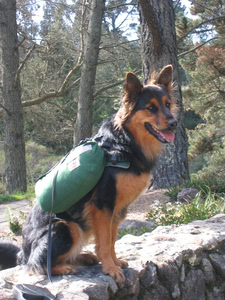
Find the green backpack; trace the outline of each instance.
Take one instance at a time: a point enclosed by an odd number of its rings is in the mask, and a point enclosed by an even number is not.
[[[78,146],[70,151],[67,155],[62,158],[62,160],[49,171],[39,179],[35,186],[35,190],[36,198],[41,208],[46,211],[56,213],[63,212],[76,203],[90,191],[92,190],[99,180],[105,168],[105,158],[103,149],[94,141],[89,140],[82,143]]]

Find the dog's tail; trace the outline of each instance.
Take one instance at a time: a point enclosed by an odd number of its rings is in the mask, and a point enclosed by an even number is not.
[[[3,270],[9,268],[15,267],[17,264],[17,255],[20,250],[21,249],[13,244],[7,243],[0,243],[0,270]]]

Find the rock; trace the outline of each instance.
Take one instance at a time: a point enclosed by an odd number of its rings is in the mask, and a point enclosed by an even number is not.
[[[146,233],[140,236],[126,235],[116,242],[116,250],[119,258],[126,259],[129,263],[129,267],[123,270],[126,279],[123,285],[118,286],[114,279],[109,276],[102,273],[101,264],[88,267],[77,267],[78,271],[76,275],[55,276],[50,284],[44,275],[30,275],[23,266],[1,271],[0,274],[0,300],[12,299],[12,290],[15,285],[24,283],[29,284],[33,284],[48,289],[57,299],[70,300],[141,300],[187,300],[191,299],[196,300],[220,300],[225,299],[225,285],[224,281],[225,275],[225,215],[221,214],[204,221],[195,221],[189,224],[179,226],[171,225],[157,228],[150,233]],[[92,244],[85,249],[89,251],[93,250],[94,246]]]
[[[201,270],[199,270],[191,269],[185,279],[182,289],[182,296],[183,294],[182,300],[188,300],[192,299],[201,300],[205,300],[205,285],[204,276]]]
[[[225,278],[225,256],[223,255],[217,254],[219,253],[212,253],[214,254],[210,254],[209,257],[213,266],[218,273],[224,278]]]
[[[211,285],[213,285],[215,282],[215,274],[214,274],[212,265],[209,260],[210,259],[204,258],[203,257],[202,262],[201,269],[203,272],[206,284]]]
[[[177,201],[180,202],[189,202],[194,199],[197,194],[200,191],[194,188],[185,188],[183,189],[182,190],[182,191],[178,193],[177,197]]]

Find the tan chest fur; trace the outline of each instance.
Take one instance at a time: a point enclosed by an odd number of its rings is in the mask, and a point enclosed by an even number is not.
[[[137,199],[138,196],[146,189],[149,184],[150,178],[150,174],[146,173],[144,173],[139,176],[134,174],[118,174],[117,177],[116,191],[117,190],[116,198],[115,213],[119,212],[122,209],[130,204]]]

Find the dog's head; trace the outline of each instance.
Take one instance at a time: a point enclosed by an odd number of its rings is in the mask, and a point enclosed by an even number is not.
[[[177,125],[177,121],[175,117],[176,105],[172,96],[173,69],[171,65],[164,67],[158,75],[154,75],[154,79],[150,83],[145,86],[143,86],[137,77],[132,73],[127,73],[125,81],[125,91],[121,107],[116,117],[115,121],[117,126],[125,126],[132,134],[137,142],[143,146],[147,147],[146,143],[157,144],[157,142],[164,143],[169,143],[174,141],[174,131]]]

